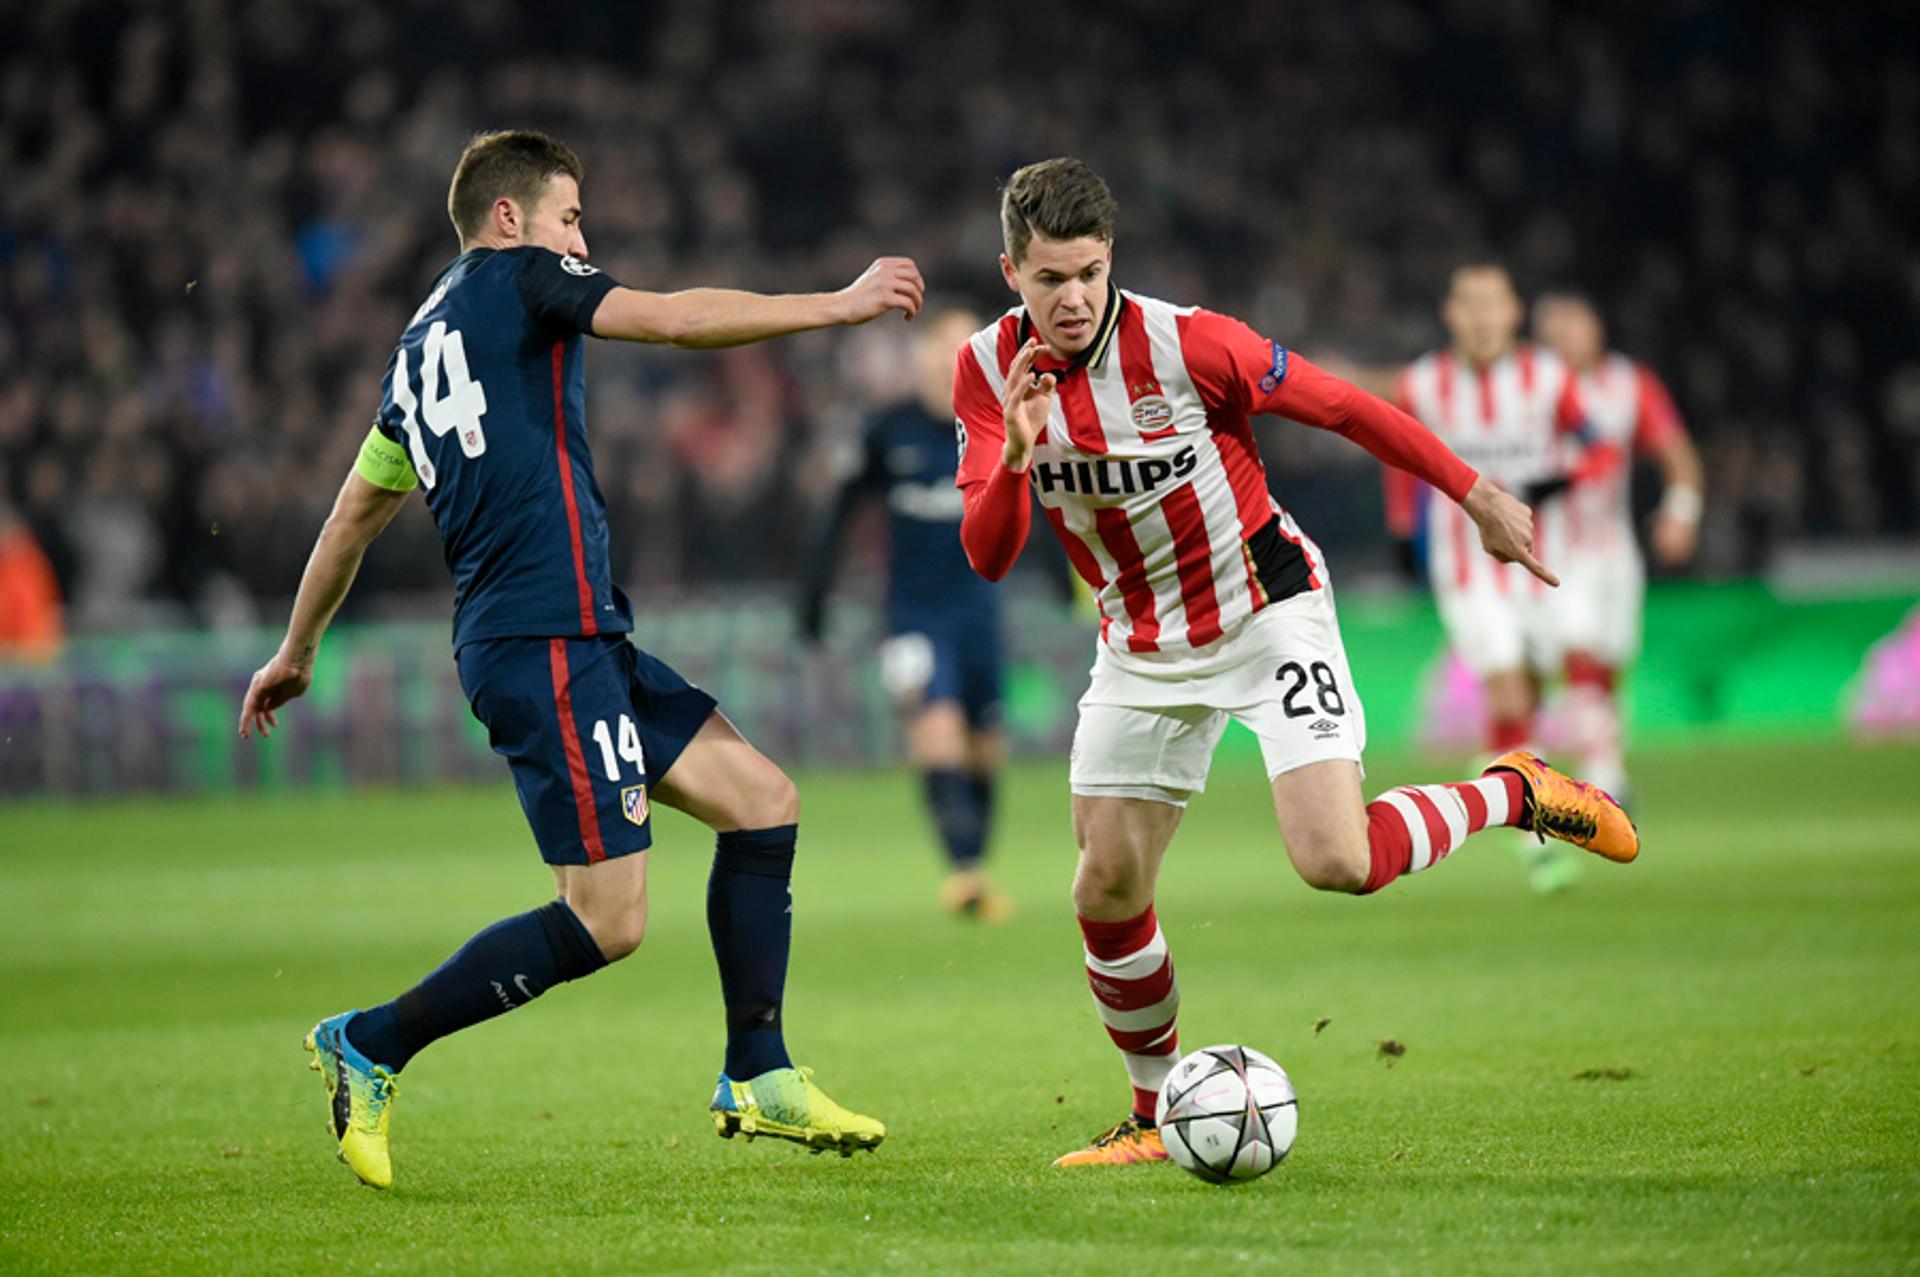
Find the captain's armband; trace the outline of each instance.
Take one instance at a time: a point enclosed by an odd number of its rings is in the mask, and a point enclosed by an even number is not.
[[[377,426],[371,428],[355,463],[355,472],[370,484],[388,491],[408,492],[418,487],[418,479],[405,449],[386,436]]]

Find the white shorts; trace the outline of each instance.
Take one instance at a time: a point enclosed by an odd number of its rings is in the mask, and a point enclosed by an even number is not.
[[[1638,550],[1629,537],[1609,550],[1593,552],[1572,551],[1567,554],[1562,587],[1551,597],[1557,624],[1557,642],[1562,653],[1584,652],[1615,668],[1630,665],[1640,651],[1646,573]]]
[[[1555,589],[1534,590],[1532,578],[1519,568],[1507,575],[1508,588],[1500,589],[1495,572],[1476,572],[1474,584],[1466,589],[1435,583],[1435,599],[1451,649],[1476,675],[1484,676],[1504,669],[1525,668],[1548,674],[1561,664],[1560,629],[1554,606]]]
[[[1267,607],[1214,643],[1194,651],[1129,654],[1101,644],[1092,669],[1090,686],[1081,699],[1069,771],[1072,793],[1089,796],[1135,797],[1183,805],[1189,793],[1203,791],[1212,756],[1230,718],[1256,733],[1269,779],[1311,763],[1330,760],[1359,761],[1365,744],[1365,718],[1342,644],[1330,589],[1308,591]]]

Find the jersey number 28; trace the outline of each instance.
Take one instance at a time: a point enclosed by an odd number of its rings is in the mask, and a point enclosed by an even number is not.
[[[435,487],[437,471],[427,454],[418,424],[421,416],[437,438],[455,431],[463,454],[471,459],[485,453],[486,445],[481,418],[488,406],[482,385],[470,375],[462,334],[437,319],[428,329],[421,347],[421,393],[417,399],[413,389],[405,346],[397,352],[391,387],[393,401],[403,410],[403,425],[416,473],[424,489]],[[446,378],[445,394],[441,393],[442,371]]]

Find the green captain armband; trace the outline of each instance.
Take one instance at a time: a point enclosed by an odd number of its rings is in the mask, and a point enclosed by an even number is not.
[[[377,425],[371,429],[361,449],[355,465],[355,472],[372,485],[389,491],[406,492],[417,488],[418,480],[406,450],[381,433]]]

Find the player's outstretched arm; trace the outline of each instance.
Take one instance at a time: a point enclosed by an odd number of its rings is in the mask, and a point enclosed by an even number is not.
[[[719,288],[700,288],[665,294],[618,287],[607,293],[592,316],[592,332],[598,337],[703,349],[736,346],[818,328],[862,324],[895,309],[911,320],[920,310],[925,286],[916,265],[906,257],[876,259],[856,281],[834,293],[771,295]]]
[[[1664,483],[1663,497],[1656,509],[1651,531],[1651,543],[1658,561],[1666,567],[1677,567],[1691,559],[1696,548],[1703,509],[1703,467],[1697,450],[1684,431],[1675,431],[1655,449],[1654,456],[1661,469]]]
[[[1558,586],[1558,577],[1533,556],[1533,514],[1529,506],[1474,471],[1417,419],[1375,395],[1332,376],[1296,356],[1281,388],[1288,398],[1279,410],[1304,422],[1342,433],[1385,463],[1420,478],[1458,503],[1476,524],[1484,550],[1500,562],[1519,562],[1547,585]]]
[[[244,701],[238,729],[243,739],[256,731],[265,738],[277,724],[276,709],[305,692],[311,684],[313,664],[322,635],[348,593],[368,546],[388,526],[408,494],[374,485],[357,473],[350,473],[316,542],[301,579],[285,638],[273,658],[253,675]]]
[[[1197,312],[1183,327],[1183,348],[1204,397],[1250,412],[1276,414],[1345,436],[1388,465],[1414,475],[1459,504],[1478,526],[1484,550],[1502,562],[1519,562],[1548,585],[1559,585],[1557,577],[1533,556],[1532,512],[1525,504],[1475,472],[1428,429],[1409,414],[1382,399],[1320,369],[1302,356],[1259,336],[1243,324],[1209,312]]]

